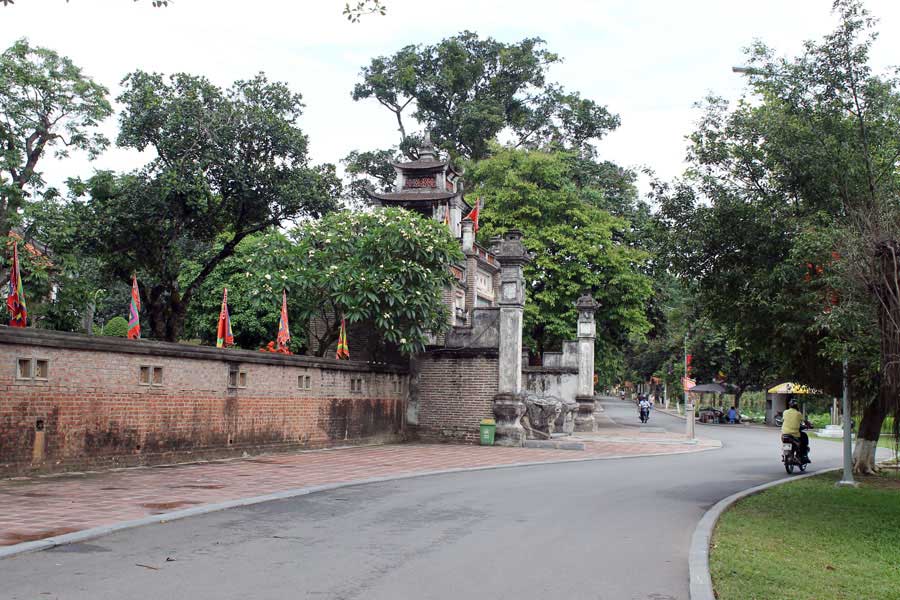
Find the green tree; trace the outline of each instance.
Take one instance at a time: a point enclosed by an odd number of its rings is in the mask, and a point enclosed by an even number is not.
[[[43,158],[51,151],[57,159],[65,157],[73,150],[85,151],[91,159],[107,146],[108,140],[95,129],[113,111],[106,97],[108,90],[87,76],[68,58],[48,49],[32,45],[25,39],[18,41],[0,55],[0,240],[4,240],[11,227],[19,223],[26,203],[44,191],[44,183],[39,167]],[[0,279],[5,279],[5,261],[0,273]]]
[[[573,338],[577,316],[575,303],[581,292],[588,291],[602,304],[598,312],[598,364],[606,377],[621,358],[618,349],[623,340],[646,333],[650,326],[644,309],[652,289],[650,279],[640,271],[648,259],[647,254],[620,241],[628,223],[584,200],[584,191],[573,183],[571,164],[564,153],[495,148],[493,156],[474,164],[469,173],[475,186],[476,193],[484,199],[483,223],[478,235],[485,241],[512,228],[524,231],[524,243],[534,259],[525,267],[527,298],[525,310],[525,342],[534,354],[559,347],[562,340]]]
[[[319,216],[332,209],[341,187],[331,165],[311,167],[307,154],[307,139],[297,125],[302,106],[300,96],[261,75],[223,90],[203,78],[180,73],[169,78],[137,71],[123,80],[121,124],[118,145],[139,150],[152,149],[157,157],[141,170],[120,177],[103,171],[84,184],[74,185],[76,194],[88,194],[90,199],[79,206],[83,226],[80,244],[86,254],[100,258],[107,273],[126,283],[135,271],[142,283],[141,294],[153,337],[173,341],[181,336],[188,306],[205,279],[246,237],[302,216]],[[202,265],[190,281],[181,280],[187,262]]]
[[[449,265],[462,258],[458,245],[442,224],[401,209],[383,209],[370,213],[335,212],[317,221],[306,222],[286,236],[273,232],[246,239],[231,258],[224,262],[204,285],[197,304],[191,310],[191,330],[199,337],[211,340],[218,313],[222,287],[227,286],[236,341],[246,347],[255,347],[275,338],[282,290],[286,289],[294,339],[299,346],[308,331],[311,353],[322,357],[337,339],[342,316],[350,323],[361,322],[372,326],[382,341],[391,343],[407,355],[422,350],[430,333],[440,333],[448,327],[449,319],[442,302],[442,292],[451,280]]]
[[[840,359],[847,352],[858,374],[866,372],[872,349],[860,347],[862,340],[878,344],[881,358],[876,395],[866,402],[856,450],[856,469],[863,471],[874,469],[874,451],[885,412],[900,413],[900,290],[895,284],[900,264],[896,259],[900,229],[898,216],[896,159],[900,154],[900,95],[895,78],[873,75],[868,63],[875,22],[856,0],[839,0],[833,5],[839,20],[836,30],[819,42],[807,42],[800,57],[780,58],[764,44],[756,44],[748,51],[749,96],[732,107],[720,99],[709,99],[689,152],[692,168],[687,181],[676,186],[662,203],[661,213],[675,229],[672,242],[682,275],[696,279],[708,316],[731,328],[729,336],[742,347],[768,353],[798,379],[834,393],[839,389]],[[834,311],[817,288],[822,256],[841,256],[832,267],[831,284],[838,297],[858,310]],[[846,337],[846,333],[865,323],[877,323],[879,339]],[[808,242],[815,238],[828,240],[824,247],[814,248]]]
[[[515,136],[515,146],[538,147],[552,143],[581,150],[590,140],[599,139],[619,125],[619,119],[604,107],[546,80],[548,68],[559,61],[559,57],[543,48],[544,42],[538,38],[529,38],[515,44],[505,44],[491,38],[482,39],[476,33],[465,31],[433,45],[405,47],[392,56],[375,58],[361,73],[362,80],[353,90],[354,101],[373,98],[394,114],[400,135],[400,149],[411,157],[419,141],[410,131],[404,117],[410,115],[428,130],[437,146],[450,152],[452,156],[477,160],[488,156],[490,143],[505,128]]]

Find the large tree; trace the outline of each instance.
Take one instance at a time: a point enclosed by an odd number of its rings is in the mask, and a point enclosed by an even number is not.
[[[600,139],[619,125],[619,117],[600,105],[547,79],[549,68],[560,61],[559,56],[545,49],[543,39],[531,38],[509,44],[465,31],[434,44],[405,46],[393,55],[374,58],[361,72],[361,80],[352,91],[353,100],[374,99],[391,113],[397,125],[397,147],[369,152],[355,152],[346,159],[348,171],[354,179],[381,189],[389,187],[394,181],[369,163],[373,155],[414,158],[426,129],[434,143],[454,159],[464,158],[478,160],[489,156],[492,141],[500,137],[510,137],[512,146],[526,148],[564,148],[589,157],[595,155],[591,143]]]
[[[642,336],[649,328],[644,307],[652,290],[650,280],[642,271],[648,258],[646,253],[629,245],[623,238],[629,222],[611,215],[588,200],[591,195],[573,182],[572,165],[566,153],[533,151],[509,148],[494,148],[494,155],[473,165],[469,172],[476,193],[484,199],[483,224],[478,233],[483,243],[489,243],[490,238],[512,228],[524,231],[524,243],[534,257],[525,269],[527,300],[525,311],[525,342],[535,354],[558,348],[561,341],[573,338],[577,319],[576,300],[586,290],[602,303],[598,314],[598,362],[604,375],[608,377],[615,361],[619,360],[619,345],[631,336]]]
[[[124,78],[118,144],[123,147],[154,150],[155,158],[141,170],[121,176],[101,172],[75,190],[90,196],[80,212],[85,231],[80,243],[87,253],[101,258],[108,272],[125,282],[136,272],[142,283],[141,292],[153,337],[176,341],[181,335],[188,306],[202,283],[245,237],[303,216],[319,216],[334,208],[340,187],[332,166],[313,167],[308,162],[306,137],[297,125],[302,110],[301,97],[280,83],[269,82],[262,74],[223,90],[202,77],[180,74],[169,77],[138,71]],[[181,278],[188,260],[201,266],[188,282]]]
[[[899,337],[900,291],[892,282],[899,276],[894,249],[899,238],[897,158],[900,154],[900,90],[895,79],[873,75],[868,63],[874,22],[856,0],[838,0],[834,6],[839,19],[838,27],[820,42],[808,42],[800,56],[781,59],[766,45],[756,44],[748,52],[749,96],[732,107],[720,99],[709,99],[689,152],[693,168],[687,181],[674,187],[663,200],[661,213],[673,226],[673,245],[682,274],[697,279],[709,317],[729,327],[741,346],[768,353],[800,379],[835,393],[839,390],[841,357],[848,355],[857,372],[864,373],[871,351],[858,343],[866,339],[846,334],[866,320],[879,331],[881,363],[878,392],[871,398],[860,398],[865,408],[856,449],[856,467],[863,472],[874,468],[874,451],[885,412],[900,413]],[[826,271],[836,274],[830,278],[831,291],[824,298],[818,281]],[[834,304],[853,300],[857,311],[833,311]],[[826,241],[817,248],[809,243],[813,238]]]
[[[300,226],[285,236],[275,232],[249,237],[239,245],[236,254],[222,263],[201,288],[198,301],[191,306],[189,333],[212,342],[222,287],[228,286],[233,325],[237,342],[246,347],[255,347],[275,338],[282,288],[288,292],[290,318],[297,347],[309,344],[309,352],[321,357],[336,342],[342,317],[350,323],[361,322],[371,326],[380,343],[389,342],[407,355],[423,349],[429,332],[440,333],[449,323],[441,295],[451,279],[449,265],[462,258],[457,243],[441,223],[400,209],[385,209],[370,213],[337,212]],[[189,280],[197,264],[185,276]]]
[[[0,241],[5,241],[10,228],[19,224],[25,204],[45,191],[40,167],[43,160],[51,151],[56,158],[66,157],[73,150],[85,151],[92,158],[107,146],[108,140],[96,129],[100,122],[112,113],[106,89],[86,75],[68,58],[48,49],[32,45],[26,40],[19,40],[0,55]],[[0,261],[0,281],[5,279],[5,261]],[[6,255],[6,243],[0,244],[0,254]]]

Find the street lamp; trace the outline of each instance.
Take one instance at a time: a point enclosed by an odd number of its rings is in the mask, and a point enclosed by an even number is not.
[[[843,475],[841,480],[837,482],[837,486],[842,487],[857,487],[858,485],[853,478],[852,467],[852,443],[851,439],[852,433],[849,393],[848,358],[846,351],[845,351],[842,368],[843,376],[843,395],[842,399],[843,419]]]
[[[689,333],[686,332],[684,342],[684,378],[683,382],[685,407],[686,427],[686,436],[688,440],[693,440],[695,437],[694,409],[693,404],[690,400],[687,385],[687,381],[689,377],[688,366],[688,341]]]

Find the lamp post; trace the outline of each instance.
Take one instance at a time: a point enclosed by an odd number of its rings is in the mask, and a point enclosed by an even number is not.
[[[852,443],[851,439],[852,433],[849,393],[848,358],[845,352],[842,366],[843,376],[843,394],[842,399],[843,419],[843,475],[841,480],[837,482],[837,486],[842,487],[857,487],[858,485],[853,478],[852,467]]]
[[[693,403],[690,401],[688,389],[686,384],[689,377],[688,366],[688,334],[686,332],[684,342],[684,379],[683,383],[684,393],[685,412],[686,422],[686,436],[689,441],[695,439],[694,422],[694,410]]]

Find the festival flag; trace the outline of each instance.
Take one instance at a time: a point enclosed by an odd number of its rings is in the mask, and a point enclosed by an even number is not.
[[[27,310],[23,286],[21,280],[17,248],[17,243],[14,243],[12,267],[10,271],[9,290],[7,301],[7,305],[10,315],[10,320],[9,325],[12,327],[26,327],[27,321]]]
[[[685,377],[682,377],[681,382],[682,382],[682,386],[685,391],[689,391],[696,386],[696,380]]]
[[[449,227],[451,223],[450,220],[450,208],[449,204],[448,204],[445,211],[444,222],[445,225]]]
[[[473,229],[474,233],[477,233],[479,226],[479,218],[480,198],[476,200],[476,204],[472,211],[465,218],[472,220],[474,225]]]
[[[346,326],[345,320],[342,318],[337,347],[336,356],[337,359],[349,359],[350,355],[347,341]]]
[[[283,297],[277,337],[277,345],[279,349],[286,349],[288,343],[291,338],[289,331],[286,297],[286,291],[283,289]]]
[[[131,295],[131,300],[129,310],[129,315],[127,337],[129,339],[140,339],[140,326],[139,313],[141,306],[138,286],[135,273],[133,276]]]
[[[217,340],[216,345],[219,349],[234,344],[233,334],[227,304],[227,287],[224,290],[217,330]]]

